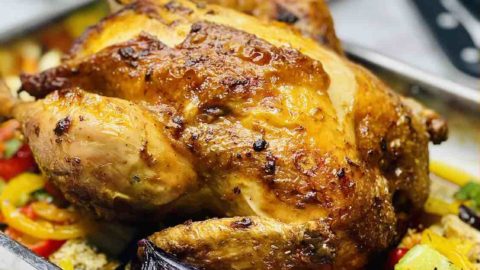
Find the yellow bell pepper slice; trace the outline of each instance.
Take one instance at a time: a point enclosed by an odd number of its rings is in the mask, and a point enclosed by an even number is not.
[[[469,182],[473,182],[480,183],[480,179],[479,178],[469,174],[462,170],[453,167],[442,162],[436,161],[430,161],[430,171],[436,175],[445,179],[451,182],[460,186],[464,186]]]
[[[7,224],[17,230],[28,235],[41,239],[63,240],[85,236],[87,234],[89,225],[85,222],[80,222],[68,225],[56,225],[46,221],[37,220],[32,220],[20,212],[17,208],[21,203],[23,198],[27,196],[32,192],[44,186],[45,181],[41,176],[30,173],[24,173],[20,175],[10,180],[10,181],[5,187],[0,197],[0,204],[2,213]]]
[[[62,209],[59,208],[53,204],[43,201],[39,201],[31,203],[31,207],[36,215],[46,220],[61,223],[72,223],[78,220],[79,218],[77,214],[70,210]]]
[[[74,266],[71,260],[65,259],[60,261],[58,266],[63,270],[74,270]]]
[[[466,256],[473,246],[471,242],[465,241],[456,241],[449,239],[437,234],[429,229],[423,230],[421,244],[426,244],[438,251],[450,260],[454,265],[460,269],[474,269],[472,264]]]
[[[25,203],[28,199],[28,195],[32,192],[41,188],[45,185],[45,180],[40,176],[35,174],[29,173],[23,173],[10,180],[4,187],[2,193],[0,196],[0,201],[8,200],[16,206],[20,206]]]
[[[456,201],[451,203],[445,201],[439,198],[434,197],[430,195],[425,204],[424,207],[425,212],[441,216],[450,215],[448,214],[458,215],[459,209],[461,202]]]

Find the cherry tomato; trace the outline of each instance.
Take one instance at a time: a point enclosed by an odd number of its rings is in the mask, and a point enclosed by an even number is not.
[[[35,166],[35,162],[30,149],[25,143],[12,158],[8,159],[0,159],[0,177],[7,181],[21,173],[34,168]]]
[[[388,260],[385,269],[388,270],[393,270],[395,266],[400,260],[408,251],[410,249],[402,248],[396,248],[389,253]]]

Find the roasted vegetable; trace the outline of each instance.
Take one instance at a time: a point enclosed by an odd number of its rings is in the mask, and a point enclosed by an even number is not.
[[[88,225],[86,221],[83,221],[72,224],[64,225],[58,225],[53,223],[42,221],[37,221],[30,218],[21,212],[17,207],[27,200],[30,193],[40,188],[45,184],[45,180],[41,176],[28,173],[24,173],[11,180],[5,187],[0,197],[1,209],[6,223],[15,229],[31,236],[46,240],[50,239],[59,240],[64,240],[84,236],[87,232]]]
[[[69,239],[60,249],[49,257],[49,260],[59,266],[64,270],[104,270],[125,269],[123,268],[118,268],[118,263],[111,259],[94,246],[90,244],[86,238]]]
[[[415,270],[426,269],[447,270],[461,270],[454,265],[444,256],[440,253],[434,249],[427,245],[417,245],[409,251],[405,255],[399,262],[395,267],[395,270]]]
[[[426,229],[422,234],[421,244],[425,244],[439,252],[447,258],[454,265],[459,269],[473,269],[472,265],[468,259],[467,255],[472,247],[471,243],[457,239],[448,239],[436,233],[429,229]],[[415,268],[418,269],[429,269],[427,268]]]
[[[435,196],[429,196],[429,197],[424,207],[425,212],[441,216],[450,214],[454,214],[456,215],[459,211],[459,207],[461,203],[457,202],[448,202],[442,199],[434,197]]]
[[[27,145],[23,145],[16,153],[14,156],[8,159],[0,159],[0,177],[7,181],[21,173],[31,169],[35,168],[35,163],[31,151]]]
[[[60,248],[65,242],[64,240],[43,240],[32,237],[24,234],[11,228],[7,228],[5,231],[6,235],[27,247],[36,254],[43,257],[48,257]]]
[[[76,214],[76,213],[71,210],[58,208],[53,204],[41,201],[31,203],[31,207],[36,215],[46,220],[55,222],[60,223],[74,223],[80,219]]]
[[[462,170],[453,167],[447,164],[437,161],[430,161],[430,171],[440,177],[460,186],[464,186],[471,182],[480,182],[480,179],[474,176],[469,174]]]

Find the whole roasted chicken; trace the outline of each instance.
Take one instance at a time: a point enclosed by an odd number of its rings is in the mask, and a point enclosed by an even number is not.
[[[182,224],[161,231],[149,237],[156,245],[184,261],[204,269],[358,269],[364,267],[372,255],[389,247],[401,236],[410,217],[422,208],[428,194],[428,141],[441,142],[446,138],[446,125],[438,115],[396,94],[369,72],[345,59],[334,33],[328,11],[320,1],[251,1],[248,7],[230,1],[228,5],[256,15],[261,19],[218,6],[188,1],[144,0],[132,3],[88,30],[76,43],[62,65],[39,74],[22,76],[23,89],[39,99],[34,102],[14,105],[13,115],[23,123],[23,130],[41,170],[77,207],[93,211],[100,217],[130,221],[165,220],[180,214],[187,216],[207,211],[218,218]],[[319,22],[309,8],[318,10],[321,27],[307,27]],[[223,5],[229,1],[213,1]],[[275,18],[286,23],[270,21]]]

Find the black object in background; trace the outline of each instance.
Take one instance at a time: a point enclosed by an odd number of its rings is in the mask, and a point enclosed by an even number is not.
[[[480,0],[460,0],[462,4],[466,7],[468,11],[472,14],[479,20],[480,20]]]
[[[452,63],[455,67],[463,72],[475,77],[480,78],[479,48],[475,44],[467,29],[462,24],[462,22],[457,20],[442,4],[440,0],[413,0],[418,9],[439,43],[441,47]],[[464,0],[467,1],[474,1],[472,0]]]

